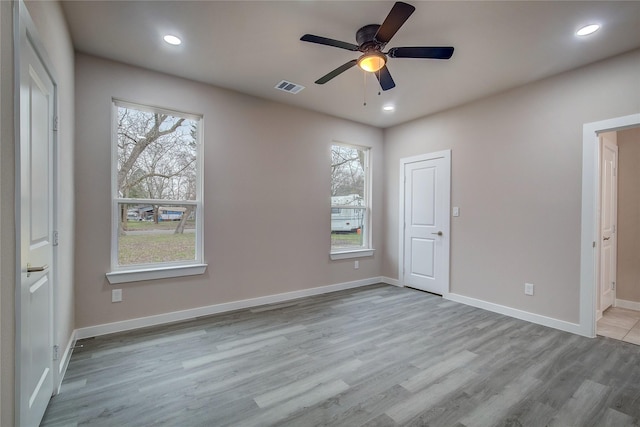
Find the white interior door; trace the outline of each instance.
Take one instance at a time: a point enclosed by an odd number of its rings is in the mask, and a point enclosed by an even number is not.
[[[444,151],[425,158],[404,159],[404,191],[403,216],[404,220],[403,241],[403,269],[402,280],[405,285],[411,287],[441,295],[449,292],[449,261],[450,223],[449,219],[450,201],[450,151]]]
[[[55,97],[53,81],[42,62],[30,37],[24,31],[20,44],[20,110],[19,181],[20,203],[19,226],[20,258],[20,290],[18,298],[19,321],[17,325],[17,336],[19,355],[17,362],[17,374],[19,378],[19,409],[18,420],[20,426],[35,426],[39,425],[53,391],[52,310],[53,287],[52,258],[53,200],[54,119]]]
[[[612,305],[615,299],[615,291],[617,260],[617,236],[616,232],[617,220],[617,180],[618,148],[615,144],[615,132],[612,137],[600,136],[602,149],[601,164],[601,204],[600,227],[601,244],[600,249],[600,303],[599,310],[603,311]]]

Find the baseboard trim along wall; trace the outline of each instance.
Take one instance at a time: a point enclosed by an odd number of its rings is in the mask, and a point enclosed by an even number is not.
[[[640,311],[640,302],[630,301],[626,300],[616,299],[615,302],[615,307],[623,308],[638,311]]]
[[[381,283],[402,287],[404,286],[399,280],[383,276],[301,290],[237,301],[173,312],[82,328],[76,330],[61,362],[61,371],[64,362],[64,370],[70,357],[70,348],[74,345],[76,340],[175,322],[192,319],[198,317],[216,314],[268,304],[283,302],[295,299]],[[453,301],[505,315],[549,327],[580,335],[587,336],[580,324],[573,323],[469,297],[453,293],[449,293],[446,298]],[[640,303],[621,300],[616,300],[616,306],[626,308],[640,310]]]
[[[453,293],[449,293],[447,299],[464,304],[490,311],[533,323],[588,337],[580,324],[572,323],[529,312],[485,301],[465,296]]]
[[[77,332],[75,329],[72,333],[68,343],[62,356],[59,362],[59,373],[58,378],[60,383],[56,385],[55,394],[57,394],[60,392],[60,388],[71,358],[73,348],[75,347]]]
[[[404,287],[404,285],[397,279],[390,278],[385,276],[381,277],[381,279],[383,283],[399,287]]]
[[[288,301],[300,298],[338,291],[381,283],[385,283],[381,277],[370,278],[290,292],[219,304],[139,318],[81,328],[75,331],[75,339],[84,339],[108,334],[192,319],[198,317],[205,316],[264,305]]]

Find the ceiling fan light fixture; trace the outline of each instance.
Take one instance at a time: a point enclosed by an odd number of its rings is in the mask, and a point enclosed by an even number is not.
[[[380,52],[372,52],[366,53],[359,58],[357,62],[358,66],[363,70],[367,72],[376,72],[383,68],[386,64],[386,56]]]

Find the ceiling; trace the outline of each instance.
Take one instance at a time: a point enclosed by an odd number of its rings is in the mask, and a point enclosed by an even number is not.
[[[640,47],[640,1],[521,1],[499,2],[469,1],[408,1],[417,9],[387,46],[455,46],[451,60],[389,59],[388,66],[397,86],[378,95],[379,85],[375,77],[354,67],[324,85],[316,85],[314,81],[345,62],[358,57],[359,53],[300,41],[301,35],[308,33],[354,43],[356,29],[368,24],[381,24],[393,5],[394,1],[66,1],[62,4],[76,50],[268,99],[384,128],[437,112],[552,75],[566,71]],[[274,86],[283,79],[307,87],[296,95],[276,90]],[[573,34],[581,26],[596,22],[603,27],[593,35],[581,38]],[[168,33],[179,36],[184,42],[178,47],[167,45],[161,37]],[[395,112],[386,112],[381,109],[386,104],[395,105]]]

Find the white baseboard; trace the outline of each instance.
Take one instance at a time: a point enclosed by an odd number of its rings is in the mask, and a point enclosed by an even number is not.
[[[404,287],[404,285],[397,279],[390,278],[385,276],[382,276],[381,278],[381,282],[387,284],[399,287]]]
[[[626,300],[616,299],[615,302],[615,307],[623,308],[638,311],[640,311],[640,302],[630,301]]]
[[[513,308],[473,298],[453,293],[450,293],[444,297],[450,300],[486,310],[534,323],[572,333],[584,336],[589,336],[583,329],[580,324],[573,323]]]
[[[108,334],[164,324],[191,319],[198,317],[205,316],[269,304],[277,303],[310,296],[322,294],[375,284],[383,282],[381,277],[370,278],[290,292],[219,304],[139,318],[81,328],[75,331],[75,339],[83,339]]]
[[[55,387],[55,394],[58,394],[60,392],[60,388],[70,361],[73,347],[75,346],[76,340],[77,332],[78,331],[74,330],[71,335],[69,341],[61,358],[60,359],[58,367],[59,370],[58,375],[58,383]]]

